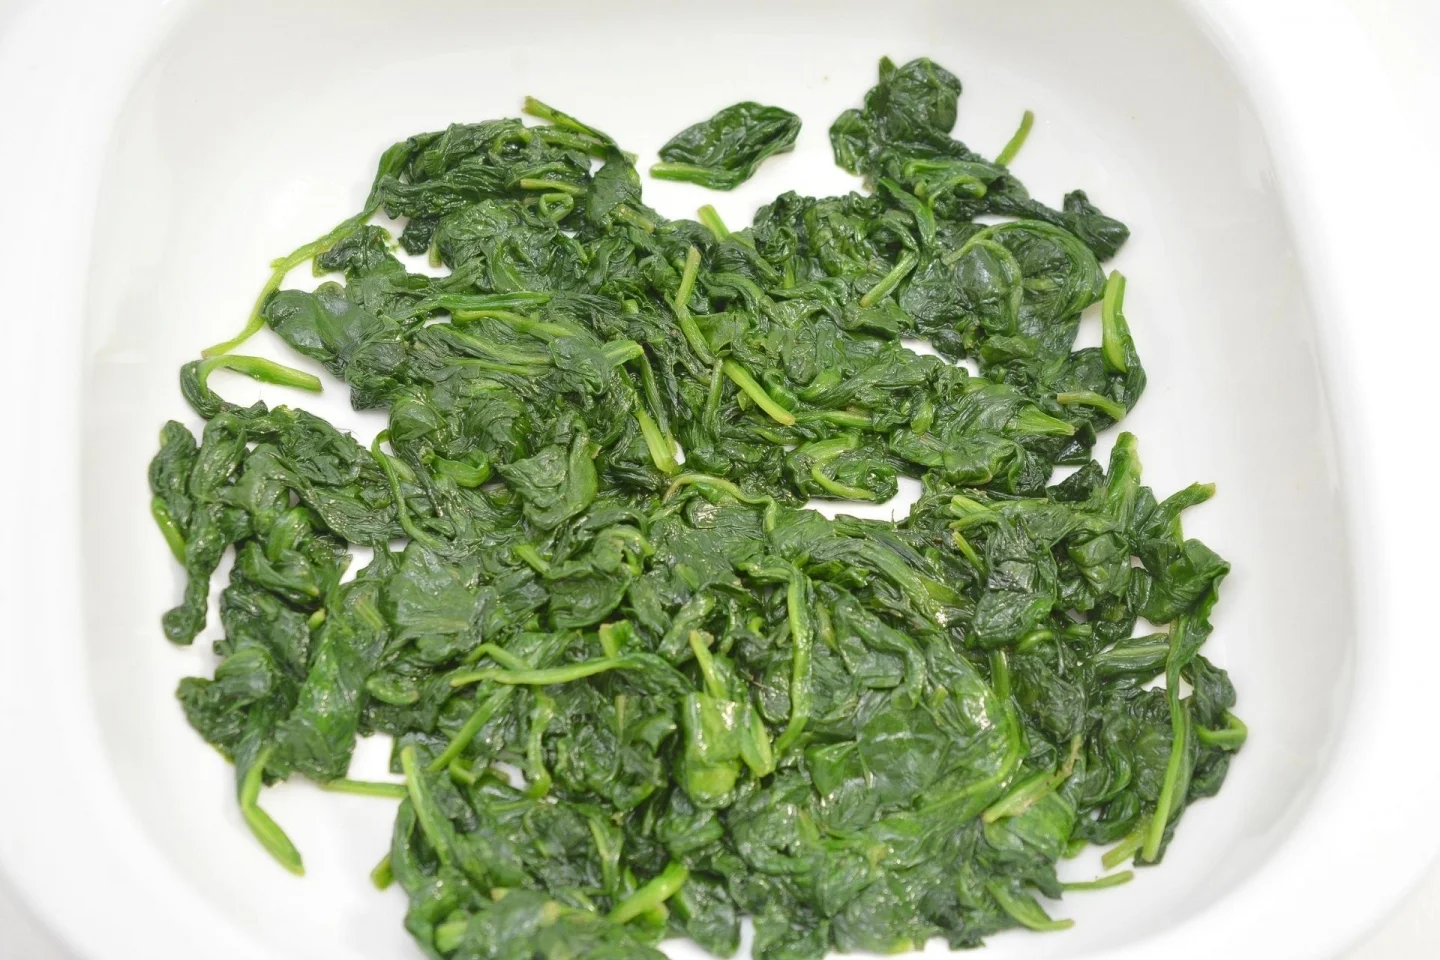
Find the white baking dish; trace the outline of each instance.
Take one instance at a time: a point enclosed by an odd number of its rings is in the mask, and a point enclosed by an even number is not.
[[[549,4],[115,0],[22,7],[0,46],[5,196],[7,445],[4,604],[10,627],[0,639],[0,726],[7,748],[0,802],[0,865],[44,919],[84,958],[397,958],[417,955],[401,927],[402,895],[371,890],[365,873],[387,847],[391,805],[288,784],[267,794],[267,806],[306,853],[307,878],[283,874],[247,835],[234,806],[232,772],[188,729],[171,693],[178,677],[211,669],[206,638],[185,652],[166,645],[157,621],[177,590],[177,574],[147,514],[144,472],[161,421],[187,414],[174,382],[178,364],[237,329],[272,257],[319,233],[358,207],[379,149],[410,132],[513,113],[530,92],[605,128],[643,157],[685,124],[739,98],[780,102],[806,119],[798,149],[728,196],[672,184],[647,184],[647,199],[672,216],[713,200],[732,224],[783,188],[824,195],[855,186],[831,161],[824,129],[872,83],[877,57],[931,55],[966,81],[957,136],[994,153],[1026,107],[1039,119],[1016,170],[1047,201],[1078,185],[1135,231],[1116,264],[1131,277],[1127,310],[1153,385],[1133,417],[1149,482],[1165,493],[1196,479],[1217,481],[1221,494],[1186,523],[1234,563],[1207,653],[1232,672],[1253,735],[1220,796],[1190,810],[1164,865],[1118,891],[1070,897],[1055,911],[1078,921],[1065,935],[1004,934],[991,942],[992,957],[1332,956],[1376,919],[1440,846],[1424,824],[1440,774],[1431,752],[1429,683],[1440,663],[1428,612],[1436,514],[1404,459],[1425,411],[1436,332],[1423,302],[1425,197],[1395,202],[1410,156],[1373,62],[1336,5],[1309,3],[1303,24],[1268,4],[858,2]],[[375,429],[333,391],[308,406],[367,436]],[[251,383],[227,380],[220,389],[236,401],[257,395]],[[1348,44],[1343,76],[1326,50]],[[284,356],[267,333],[253,349]]]

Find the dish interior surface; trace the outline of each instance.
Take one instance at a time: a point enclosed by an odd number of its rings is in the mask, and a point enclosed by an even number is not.
[[[83,509],[87,683],[114,775],[138,824],[183,882],[272,956],[418,957],[402,927],[404,895],[371,889],[366,874],[388,847],[394,801],[326,794],[301,781],[267,791],[265,805],[305,853],[308,877],[286,875],[249,836],[235,806],[232,770],[190,730],[172,693],[180,677],[211,672],[217,617],[190,650],[168,645],[158,619],[179,595],[181,576],[148,514],[145,468],[165,419],[198,424],[177,391],[177,367],[239,328],[272,260],[359,209],[380,151],[399,138],[456,122],[514,115],[530,93],[611,133],[647,167],[667,137],[725,105],[748,98],[787,107],[805,120],[795,153],[767,161],[753,180],[728,195],[645,178],[646,201],[673,218],[712,202],[732,227],[747,224],[758,205],[787,189],[824,196],[862,187],[831,160],[827,126],[874,82],[877,59],[931,56],[965,82],[956,137],[995,155],[1028,107],[1037,123],[1014,168],[1037,196],[1052,204],[1075,186],[1132,227],[1133,237],[1113,263],[1130,278],[1125,308],[1152,381],[1126,428],[1138,434],[1146,481],[1162,496],[1198,479],[1217,483],[1218,497],[1187,515],[1187,529],[1233,562],[1205,654],[1231,672],[1252,737],[1220,795],[1189,810],[1164,863],[1120,890],[1073,895],[1050,911],[1078,921],[1065,935],[1004,934],[991,942],[992,957],[1097,956],[1183,921],[1230,892],[1275,850],[1313,789],[1344,715],[1352,650],[1352,605],[1326,391],[1314,356],[1315,329],[1261,130],[1229,65],[1182,9],[1152,2],[991,4],[892,0],[881,15],[862,2],[732,3],[721,17],[682,5],[507,5],[326,0],[298,7],[273,0],[197,3],[177,18],[140,77],[113,133],[88,281]],[[354,414],[334,380],[318,399],[220,373],[211,383],[227,399],[302,405],[368,441],[383,423],[376,414]],[[265,331],[243,349],[321,372]],[[364,743],[351,775],[384,777],[388,743]],[[1081,857],[1062,879],[1089,879],[1099,870],[1096,857]],[[1098,317],[1086,321],[1081,343],[1098,343]],[[700,955],[690,944],[670,942],[672,956]],[[298,270],[290,285],[319,282]]]

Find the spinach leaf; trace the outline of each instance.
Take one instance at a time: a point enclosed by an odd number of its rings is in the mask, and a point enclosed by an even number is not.
[[[662,162],[653,165],[648,172],[658,179],[684,181],[719,190],[730,190],[752,177],[762,161],[768,157],[792,149],[802,124],[798,116],[780,108],[747,101],[724,108],[708,119],[687,128],[667,142],[659,151]]]

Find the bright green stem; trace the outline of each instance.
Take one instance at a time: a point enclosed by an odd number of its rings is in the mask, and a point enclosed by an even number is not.
[[[700,222],[704,225],[715,235],[717,239],[723,241],[731,238],[731,233],[716,210],[712,205],[707,204],[700,207],[697,212]]]
[[[1125,870],[1089,881],[1062,883],[1062,889],[1067,892],[1080,892],[1107,889],[1123,885],[1134,879],[1134,873],[1130,870]]]
[[[1054,632],[1046,628],[1036,628],[1025,635],[1016,643],[1016,653],[1026,652],[1041,643],[1054,638]]]
[[[1068,929],[1075,925],[1072,919],[1052,920],[1033,897],[1023,893],[1017,895],[1008,889],[1002,881],[993,880],[986,883],[986,889],[1001,907],[1010,917],[1031,930],[1038,932],[1056,932]]]
[[[773,497],[765,496],[752,496],[747,494],[732,482],[719,477],[703,474],[683,474],[672,481],[661,500],[668,500],[682,487],[693,485],[726,494],[743,503],[764,507],[763,529],[768,533],[774,528],[777,506]]]
[[[434,947],[440,954],[448,954],[457,950],[469,925],[469,916],[460,916],[437,925],[434,932]]]
[[[314,375],[264,358],[241,355],[222,354],[209,357],[200,363],[197,373],[201,385],[206,386],[210,374],[216,369],[228,369],[264,383],[292,387],[318,393],[323,391],[322,382]]]
[[[449,825],[437,808],[429,785],[425,780],[419,767],[416,750],[413,744],[403,747],[400,754],[401,765],[407,789],[407,794],[422,832],[429,841],[442,865],[449,866],[454,862],[451,846],[445,842],[446,829]]]
[[[512,546],[512,554],[543,577],[549,574],[551,567],[550,563],[542,556],[534,545],[526,543],[521,543]]]
[[[445,769],[462,754],[469,744],[490,719],[507,703],[514,691],[513,687],[505,686],[485,696],[477,705],[470,717],[443,751],[427,768],[427,772],[437,773]]]
[[[700,262],[700,251],[692,245],[687,252],[679,286],[671,305],[683,334],[694,353],[707,365],[714,363],[715,357],[705,336],[689,312],[688,302],[694,287]]]
[[[404,799],[407,795],[406,784],[398,783],[338,779],[319,784],[323,791],[393,799]]]
[[[661,905],[682,888],[689,875],[688,869],[683,864],[672,860],[661,873],[626,898],[612,910],[608,919],[616,923],[624,923]]]
[[[592,138],[610,147],[614,147],[614,140],[604,133],[555,108],[527,95],[523,104],[523,110],[526,114],[548,122],[560,128]]]
[[[1104,869],[1111,870],[1134,857],[1144,844],[1149,823],[1142,822],[1125,838],[1118,844],[1102,856],[1101,862]]]
[[[303,859],[297,849],[282,829],[257,803],[263,784],[265,768],[274,747],[266,747],[247,771],[240,788],[239,803],[243,817],[252,832],[266,850],[286,869],[295,875],[304,875]]]
[[[914,268],[919,260],[913,252],[906,251],[899,259],[891,270],[873,287],[860,298],[859,305],[863,308],[868,308],[891,292]]]
[[[453,320],[462,322],[488,318],[497,320],[518,331],[548,342],[566,337],[578,335],[577,331],[564,325],[534,320],[512,311],[500,309],[481,309],[483,310],[455,311],[452,315]]]
[[[533,178],[522,178],[517,181],[519,189],[563,193],[573,197],[584,196],[587,192],[585,187],[565,181]]]
[[[845,410],[813,410],[794,413],[797,422],[823,422],[838,426],[860,429],[871,429],[874,423],[872,416],[868,413]]]
[[[874,501],[878,499],[875,493],[867,489],[844,484],[827,476],[822,470],[819,463],[811,466],[810,473],[811,479],[828,493],[837,498],[864,501]]]
[[[450,685],[456,687],[487,680],[506,685],[544,686],[571,682],[611,670],[636,668],[640,664],[627,657],[607,657],[553,668],[520,670],[486,669],[461,673],[451,676]]]
[[[688,643],[700,669],[707,694],[718,700],[728,699],[727,693],[716,672],[713,656],[704,641],[703,635],[697,630],[690,630]]]
[[[154,497],[151,504],[151,513],[169,548],[176,560],[183,564],[186,558],[186,540],[177,523],[160,497]]]
[[[406,534],[413,540],[433,550],[442,550],[445,546],[440,540],[420,528],[410,516],[401,488],[401,481],[395,464],[387,454],[380,450],[380,445],[388,435],[388,431],[382,431],[375,439],[371,446],[372,453],[381,466],[390,487],[398,521]]]
[[[949,531],[950,539],[954,545],[978,572],[983,574],[986,569],[982,559],[974,548],[963,535],[960,530],[952,527]]]
[[[1073,436],[1077,428],[1072,424],[1051,416],[1034,406],[1025,406],[1014,419],[1014,430],[1018,433],[1031,436]]]
[[[1154,815],[1147,831],[1141,855],[1145,861],[1153,863],[1158,856],[1166,825],[1183,798],[1179,795],[1190,723],[1188,710],[1180,698],[1180,651],[1184,649],[1190,621],[1188,615],[1182,615],[1170,626],[1170,646],[1166,672],[1166,689],[1172,727],[1172,742],[1165,775]]]
[[[756,405],[775,421],[785,426],[792,426],[796,421],[795,416],[774,401],[746,369],[734,361],[728,359],[723,362],[722,370]]]
[[[325,235],[298,248],[285,257],[272,262],[272,274],[263,287],[254,304],[245,326],[239,334],[233,338],[205,349],[201,355],[205,358],[227,353],[240,345],[264,326],[262,310],[270,295],[277,291],[291,269],[325,252],[364,223],[375,212],[373,206],[341,223]]]
[[[774,754],[780,755],[799,738],[809,720],[811,704],[809,676],[813,642],[813,632],[810,625],[806,597],[806,578],[797,570],[792,570],[786,595],[788,621],[790,629],[792,646],[792,670],[789,688],[790,704],[790,717],[785,729],[773,746]]]
[[[535,702],[530,715],[530,723],[526,749],[526,778],[528,782],[526,794],[533,798],[544,797],[550,789],[553,780],[545,765],[543,738],[546,730],[555,713],[555,701],[537,689],[534,694]]]
[[[1077,736],[1072,739],[1071,748],[1067,758],[1056,772],[1038,774],[1026,781],[986,809],[982,815],[982,821],[987,824],[1006,818],[1019,816],[1064,784],[1073,771],[1083,740]]]
[[[1238,750],[1245,742],[1248,736],[1248,728],[1238,717],[1226,710],[1224,717],[1226,726],[1218,731],[1198,726],[1195,731],[1197,737],[1203,744],[1231,751]]]
[[[527,670],[531,668],[531,664],[507,650],[493,643],[486,642],[479,645],[467,658],[467,662],[474,662],[487,656],[503,667],[516,670]]]
[[[612,212],[614,217],[647,233],[653,233],[656,228],[656,224],[627,205],[622,203],[617,205]]]
[[[1031,130],[1034,120],[1034,113],[1027,109],[1023,114],[1019,127],[995,159],[996,164],[1002,166],[1008,166],[1023,146]]]
[[[657,179],[687,182],[693,182],[698,178],[714,171],[709,168],[692,164],[661,161],[652,165],[649,170],[649,175]]]
[[[1056,395],[1056,402],[1063,406],[1079,405],[1092,407],[1101,411],[1114,420],[1121,420],[1126,416],[1127,410],[1123,405],[1111,399],[1093,391],[1081,391],[1060,393]]]
[[[646,411],[637,405],[634,413],[652,461],[657,470],[668,476],[674,475],[679,469],[679,465],[674,456],[673,445]]]
[[[1122,374],[1129,372],[1125,347],[1131,336],[1127,321],[1122,311],[1126,279],[1119,271],[1112,270],[1105,281],[1101,313],[1102,327],[1102,356],[1106,365],[1111,371]]]
[[[390,857],[387,852],[372,870],[369,875],[372,885],[378,890],[386,890],[393,884],[394,880]]]

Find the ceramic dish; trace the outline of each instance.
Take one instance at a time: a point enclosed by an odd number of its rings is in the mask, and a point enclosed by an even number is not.
[[[1426,268],[1410,238],[1427,229],[1423,198],[1387,209],[1365,201],[1378,175],[1365,153],[1385,148],[1386,182],[1403,182],[1408,156],[1373,60],[1352,44],[1342,74],[1320,50],[1344,48],[1353,35],[1338,6],[1315,2],[1299,25],[1268,4],[841,2],[595,5],[557,0],[542,7],[474,2],[112,0],[23,6],[0,31],[7,226],[0,248],[10,276],[6,298],[5,634],[0,639],[0,712],[8,778],[0,797],[0,863],[40,915],[87,960],[328,956],[350,960],[418,956],[402,928],[403,897],[370,889],[365,874],[388,844],[391,805],[290,784],[267,793],[267,806],[306,853],[307,878],[285,875],[247,835],[234,805],[232,772],[187,727],[171,693],[179,676],[210,671],[214,625],[191,650],[170,648],[157,628],[179,576],[147,514],[144,469],[162,421],[186,413],[174,382],[178,364],[238,327],[273,255],[317,234],[358,206],[379,149],[409,132],[515,112],[528,92],[599,124],[643,157],[694,118],[740,98],[780,102],[806,119],[798,148],[731,195],[647,182],[647,201],[673,216],[710,201],[734,224],[784,188],[825,195],[856,186],[831,160],[824,129],[871,84],[877,57],[931,55],[965,81],[958,136],[993,153],[1028,107],[1039,120],[1016,170],[1048,201],[1078,185],[1135,231],[1116,263],[1131,279],[1126,308],[1153,385],[1128,424],[1142,437],[1147,481],[1162,492],[1205,478],[1221,490],[1186,526],[1234,563],[1207,654],[1232,672],[1252,737],[1219,798],[1192,808],[1164,864],[1122,890],[1066,899],[1076,929],[1061,935],[1004,934],[991,941],[989,957],[1211,957],[1220,951],[1293,957],[1333,955],[1376,920],[1440,845],[1423,824],[1440,774],[1429,758],[1429,697],[1415,695],[1440,664],[1425,608],[1433,518],[1412,507],[1417,489],[1399,463],[1409,441],[1403,410],[1424,411],[1435,328],[1408,304]],[[311,408],[368,439],[378,427],[331,390]],[[383,770],[384,744],[366,746],[359,773]],[[1361,150],[1336,149],[1335,115]],[[239,402],[260,394],[238,379],[223,386]],[[267,332],[253,351],[285,356]]]

